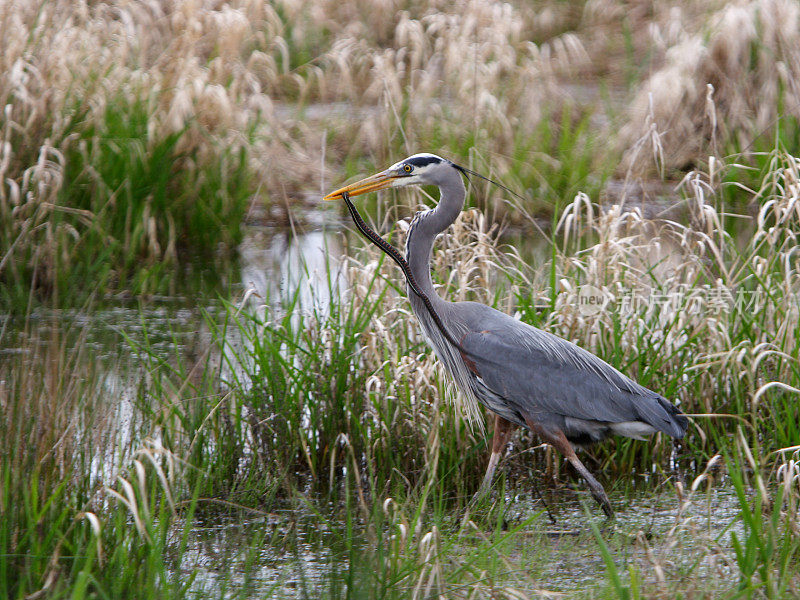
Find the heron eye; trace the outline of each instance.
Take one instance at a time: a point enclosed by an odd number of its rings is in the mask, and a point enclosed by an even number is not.
[[[405,164],[403,168],[406,173],[411,173],[413,169],[413,168],[411,165],[407,164]]]

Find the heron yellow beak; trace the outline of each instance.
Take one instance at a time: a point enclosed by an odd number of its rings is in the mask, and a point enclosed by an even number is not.
[[[393,182],[398,177],[388,171],[383,171],[332,192],[324,197],[324,201],[329,201],[341,199],[343,193],[347,192],[351,197],[391,187]]]

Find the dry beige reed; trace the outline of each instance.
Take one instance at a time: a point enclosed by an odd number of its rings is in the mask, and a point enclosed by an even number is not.
[[[629,122],[621,133],[621,143],[630,147],[643,136],[651,121],[659,131],[666,167],[677,170],[707,160],[707,156],[724,154],[733,149],[748,151],[759,136],[771,139],[779,118],[800,118],[800,88],[797,83],[800,78],[800,6],[791,0],[756,0],[751,2],[724,4],[700,22],[706,24],[698,31],[689,21],[691,16],[678,11],[671,25],[652,29],[657,46],[665,47],[662,66],[653,72],[640,87],[629,109]],[[646,173],[653,167],[645,153],[629,151],[625,162],[637,174]]]

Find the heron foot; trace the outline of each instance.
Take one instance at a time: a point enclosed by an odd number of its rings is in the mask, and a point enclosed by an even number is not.
[[[568,457],[568,459],[587,483],[592,496],[602,509],[606,516],[610,519],[614,519],[614,512],[609,499],[603,487],[591,474],[578,458],[574,454]]]
[[[549,430],[541,426],[532,419],[526,419],[527,424],[531,430],[537,433],[548,443],[552,445],[563,454],[588,484],[593,497],[598,503],[608,518],[613,518],[614,514],[611,504],[602,486],[593,476],[577,456],[574,449],[566,437],[563,431],[559,430]]]
[[[593,497],[598,503],[609,520],[614,519],[614,512],[610,502],[602,486],[598,482],[599,489],[593,489],[590,484],[591,493]]]

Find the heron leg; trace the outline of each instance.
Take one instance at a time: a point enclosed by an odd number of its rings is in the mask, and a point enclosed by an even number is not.
[[[490,490],[495,470],[504,452],[509,439],[516,428],[515,424],[498,415],[495,415],[491,454],[485,475],[481,485],[478,491],[473,498],[473,501],[480,499]]]
[[[529,419],[525,419],[531,429],[542,437],[542,439],[553,446],[567,458],[567,459],[584,479],[587,483],[593,497],[598,503],[607,517],[613,518],[614,514],[610,501],[603,487],[593,476],[577,456],[574,449],[561,430],[550,431]]]
[[[573,451],[572,455],[566,457],[586,481],[589,486],[592,496],[600,505],[607,517],[614,518],[614,513],[611,504],[603,487],[592,475],[578,458]]]

